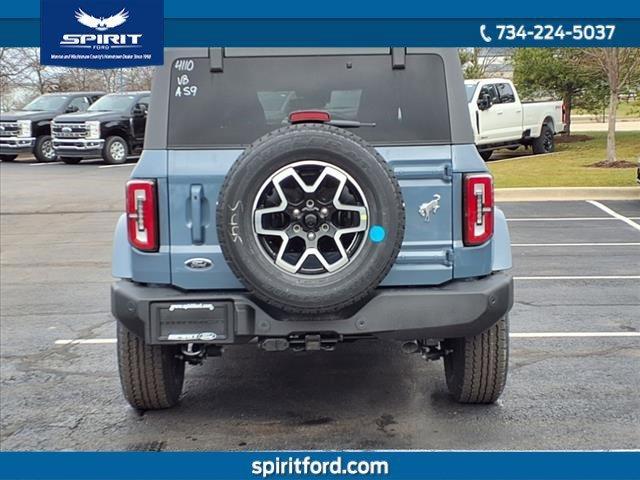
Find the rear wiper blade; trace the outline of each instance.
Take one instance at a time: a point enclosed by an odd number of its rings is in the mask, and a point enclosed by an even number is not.
[[[355,120],[347,120],[333,119],[326,123],[326,124],[338,127],[345,128],[373,127],[375,127],[377,123],[369,122],[362,122]]]

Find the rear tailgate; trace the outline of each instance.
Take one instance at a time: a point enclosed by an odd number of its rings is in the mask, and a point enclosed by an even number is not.
[[[179,58],[172,66],[169,113],[168,189],[169,193],[171,274],[173,285],[187,289],[232,289],[242,287],[224,261],[216,235],[215,212],[218,193],[227,171],[246,146],[257,138],[283,125],[291,111],[317,109],[329,111],[333,118],[375,123],[376,127],[362,127],[353,131],[375,146],[396,172],[406,205],[406,232],[399,259],[382,285],[436,285],[452,278],[453,243],[452,208],[453,174],[447,91],[442,58],[434,54],[407,54],[403,68],[394,68],[389,49],[379,49],[370,54],[273,56],[243,55],[225,57],[221,67],[212,70],[212,60],[203,58]],[[213,266],[195,269],[189,261],[200,257],[212,260]]]

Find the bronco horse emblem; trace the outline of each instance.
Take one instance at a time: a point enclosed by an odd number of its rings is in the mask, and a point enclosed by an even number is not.
[[[430,201],[422,204],[419,208],[419,214],[424,217],[425,222],[429,222],[431,217],[431,213],[435,215],[440,207],[439,201],[441,197],[439,194],[434,194],[433,199]]]

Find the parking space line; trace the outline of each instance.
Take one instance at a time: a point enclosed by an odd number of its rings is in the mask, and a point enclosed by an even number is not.
[[[68,339],[56,340],[54,343],[57,345],[66,345],[89,344],[112,344],[116,343],[116,338],[104,338],[100,339],[72,339],[74,340]]]
[[[627,331],[623,332],[513,332],[509,333],[509,338],[526,338],[530,339],[543,338],[597,338],[634,337],[640,337],[640,332],[630,332]],[[97,339],[67,339],[57,340],[53,343],[57,345],[96,345],[117,344],[117,338],[99,338]]]
[[[611,220],[616,220],[616,218],[610,217],[536,217],[528,217],[524,218],[508,218],[507,221],[510,222],[519,222],[548,221],[588,221]]]
[[[512,338],[569,338],[576,337],[574,338],[603,337],[640,337],[640,332],[530,332],[532,333],[527,332],[519,333],[513,332],[508,335]]]
[[[30,166],[42,166],[59,165],[65,163],[61,161],[57,161],[59,162],[50,162],[32,163],[28,165]]]
[[[599,276],[593,275],[595,276],[515,276],[513,280],[582,280],[628,280],[632,279],[635,280],[640,279],[640,275],[614,276]]]
[[[137,164],[133,163],[125,163],[123,164],[104,165],[102,165],[97,168],[101,169],[108,168],[112,168],[128,166],[134,166]]]
[[[569,247],[592,246],[640,246],[640,242],[599,242],[594,243],[529,243],[511,244],[512,247]]]
[[[586,202],[598,208],[607,213],[613,217],[624,222],[635,229],[640,231],[640,224],[638,224],[626,217],[616,212],[610,208],[597,201],[589,200]]]

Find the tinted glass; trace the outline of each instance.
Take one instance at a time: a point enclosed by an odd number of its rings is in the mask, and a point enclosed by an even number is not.
[[[497,87],[501,102],[502,103],[510,103],[515,102],[515,96],[513,90],[509,84],[505,83],[497,84]]]
[[[69,97],[57,95],[44,95],[39,97],[38,97],[26,105],[22,110],[29,111],[54,111],[59,109],[63,107],[67,102]]]
[[[125,95],[107,95],[102,97],[94,103],[87,109],[90,111],[126,111],[133,107],[134,102],[136,98],[135,96]]]
[[[333,120],[355,120],[364,123],[375,123],[376,127],[362,126],[355,132],[373,144],[415,144],[446,143],[450,141],[449,115],[443,61],[438,55],[407,55],[405,69],[392,69],[390,55],[362,55],[358,56],[320,56],[225,58],[223,73],[211,73],[208,59],[196,59],[192,70],[179,70],[180,61],[173,66],[168,134],[169,145],[175,148],[245,146],[272,130],[288,124],[288,116],[292,111],[316,109],[329,111]]]
[[[69,109],[71,107],[76,107],[78,112],[79,111],[81,112],[87,110],[89,103],[88,99],[85,97],[77,97],[70,102],[67,108]]]
[[[478,97],[481,98],[486,94],[488,94],[490,98],[492,103],[500,103],[500,100],[496,89],[494,85],[492,83],[491,85],[487,85],[483,86]]]

